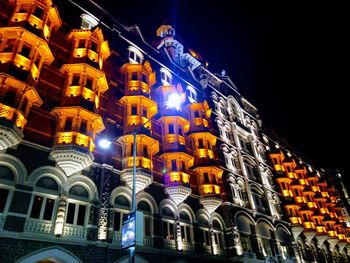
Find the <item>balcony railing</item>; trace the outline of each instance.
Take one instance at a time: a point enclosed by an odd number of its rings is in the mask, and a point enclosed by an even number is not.
[[[63,236],[78,239],[86,239],[86,235],[87,231],[86,232],[86,227],[82,226],[71,226],[65,225],[63,231]]]
[[[50,222],[32,219],[27,219],[26,224],[25,222],[24,232],[36,233],[52,235],[53,233],[53,226],[52,222]]]
[[[164,249],[171,250],[176,250],[176,245],[175,240],[163,239],[163,241]]]
[[[58,132],[56,135],[56,144],[75,144],[84,147],[88,149],[92,152],[94,148],[94,143],[92,138],[84,134],[77,132],[72,131],[70,132]]]
[[[27,121],[24,117],[21,111],[18,110],[10,107],[4,104],[0,103],[0,118],[4,118],[10,121],[13,121],[16,126],[22,130],[26,124],[27,122]]]
[[[141,156],[137,156],[136,159],[136,167],[141,168],[141,167],[147,169],[152,169],[152,164],[151,159]],[[133,157],[126,157],[128,158],[124,158],[123,163],[123,167],[124,169],[128,168],[132,168],[133,166]]]
[[[212,184],[203,184],[199,187],[199,191],[201,195],[204,194],[204,195],[207,194],[220,194],[220,186]]]

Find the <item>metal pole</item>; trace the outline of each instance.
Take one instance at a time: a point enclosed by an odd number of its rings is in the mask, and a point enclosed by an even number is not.
[[[132,213],[135,213],[136,209],[136,166],[137,148],[137,144],[136,146],[137,140],[136,141],[137,137],[136,138],[137,133],[136,128],[133,132],[133,173],[132,171],[133,178],[132,197]],[[135,245],[129,248],[129,263],[134,263],[135,253]],[[135,226],[135,236],[136,234],[136,224]]]

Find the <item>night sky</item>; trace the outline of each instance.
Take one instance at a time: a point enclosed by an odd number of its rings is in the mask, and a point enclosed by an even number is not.
[[[280,1],[276,2],[264,1],[199,1],[195,0],[187,1],[112,1],[95,0],[124,24],[129,25],[138,24],[146,39],[150,41],[154,38],[157,27],[164,22],[173,25],[182,43],[200,53],[204,60],[209,62],[209,70],[220,73],[223,68],[236,85],[240,93],[258,107],[263,124],[274,131],[296,149],[315,163],[324,168],[334,167],[341,169],[344,178],[350,183],[350,170],[347,164],[349,142],[347,136],[349,132],[345,127],[349,119],[346,108],[347,90],[350,86],[345,74],[349,72],[348,49],[350,42],[346,40],[348,33],[349,17],[346,13],[345,3],[308,1]]]

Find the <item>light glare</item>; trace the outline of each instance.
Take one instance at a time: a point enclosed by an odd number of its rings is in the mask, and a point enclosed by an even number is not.
[[[101,139],[99,142],[99,146],[104,149],[108,149],[110,146],[112,142],[106,139]]]
[[[179,110],[180,108],[181,102],[181,98],[179,94],[177,93],[171,93],[168,97],[167,103],[166,104],[169,109],[175,109]]]

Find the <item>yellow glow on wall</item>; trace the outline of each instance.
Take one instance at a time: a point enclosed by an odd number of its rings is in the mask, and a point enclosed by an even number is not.
[[[337,236],[337,232],[333,230],[332,230],[328,231],[329,238],[330,237],[336,237]]]
[[[315,229],[315,226],[313,222],[304,222],[303,224],[304,228],[308,230],[313,229]]]
[[[293,194],[291,190],[285,189],[283,190],[282,191],[282,195],[285,197],[293,197]]]
[[[215,194],[219,195],[220,193],[220,186],[219,186],[212,184],[204,184],[199,187],[199,192],[201,195],[206,194]]]
[[[299,183],[304,186],[308,185],[309,184],[307,180],[308,179],[299,179]]]
[[[294,225],[298,224],[302,224],[302,221],[300,217],[289,217],[290,222]]]
[[[316,226],[316,232],[319,234],[325,234],[326,232],[326,227],[322,226]]]
[[[190,178],[189,174],[188,174],[184,172],[170,172],[169,174],[171,182],[178,182],[182,181],[184,183],[189,183],[189,178]]]
[[[284,166],[279,164],[275,164],[274,167],[275,171],[285,171],[285,170]]]
[[[136,159],[136,166],[148,169],[152,169],[152,164],[151,160],[142,156],[137,156]],[[133,157],[127,157],[127,167],[125,168],[132,168],[133,166]]]
[[[93,139],[90,137],[81,133],[77,132],[58,132],[56,135],[56,144],[74,144],[87,148],[92,152],[94,147]]]
[[[165,142],[168,143],[173,143],[177,142],[182,145],[185,145],[185,138],[183,136],[175,134],[166,134],[164,137]]]
[[[299,196],[295,196],[295,201],[298,203],[306,203],[306,198],[304,197]]]
[[[317,208],[317,206],[315,202],[307,202],[307,206],[310,208]]]

